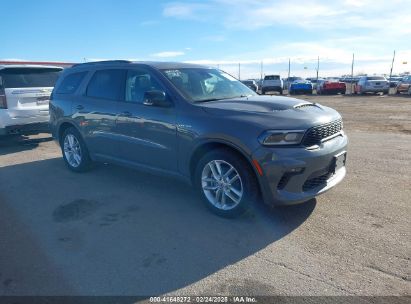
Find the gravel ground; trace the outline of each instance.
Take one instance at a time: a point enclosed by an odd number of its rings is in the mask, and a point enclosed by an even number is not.
[[[379,96],[352,97],[346,96],[299,96],[335,108],[342,113],[350,141],[348,153],[348,176],[339,186],[314,200],[297,206],[269,209],[258,203],[245,217],[234,220],[223,219],[210,214],[189,187],[177,181],[115,166],[102,164],[86,174],[75,174],[65,168],[58,146],[45,133],[35,136],[1,139],[0,147],[0,295],[157,295],[166,293],[180,295],[367,295],[411,295],[410,245],[411,211],[411,98]]]

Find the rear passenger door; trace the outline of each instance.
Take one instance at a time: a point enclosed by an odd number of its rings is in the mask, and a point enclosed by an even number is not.
[[[126,79],[125,94],[125,99],[119,103],[119,115],[117,121],[116,133],[120,135],[121,139],[118,145],[119,151],[119,156],[122,160],[153,168],[170,171],[175,171],[177,168],[177,161],[176,152],[177,148],[176,135],[176,114],[174,106],[164,107],[144,104],[144,92],[156,90],[167,92],[166,88],[158,81],[151,71],[141,68],[136,68],[128,71]]]
[[[117,144],[119,140],[118,135],[115,131],[116,121],[116,117],[118,114],[118,105],[119,101],[124,99],[124,90],[126,73],[126,69],[101,69],[94,72],[90,79],[83,95],[78,98],[73,104],[73,117],[77,122],[85,138],[88,148],[93,155],[98,157],[109,158],[116,157],[118,149]]]

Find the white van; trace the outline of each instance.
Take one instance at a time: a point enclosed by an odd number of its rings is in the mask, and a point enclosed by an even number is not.
[[[27,65],[0,65],[0,136],[2,135],[39,132],[48,130],[49,114],[49,101],[52,90],[62,68],[55,66]]]

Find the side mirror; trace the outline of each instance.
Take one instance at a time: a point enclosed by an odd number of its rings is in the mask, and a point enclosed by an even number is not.
[[[143,104],[149,106],[167,107],[171,107],[171,102],[167,99],[166,94],[164,91],[157,90],[153,90],[151,91],[146,91],[144,94],[144,100]]]

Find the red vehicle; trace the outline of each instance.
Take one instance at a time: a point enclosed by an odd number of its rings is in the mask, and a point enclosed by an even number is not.
[[[342,82],[337,79],[322,79],[318,81],[316,90],[317,94],[336,94],[340,93],[341,94],[345,94],[346,90],[346,83]]]

